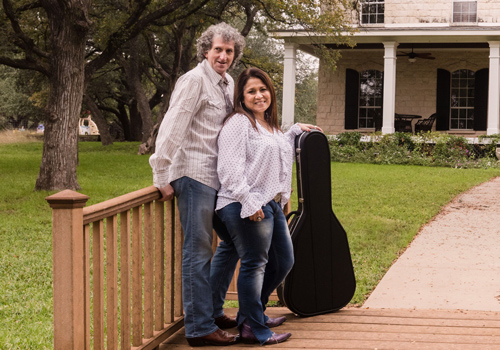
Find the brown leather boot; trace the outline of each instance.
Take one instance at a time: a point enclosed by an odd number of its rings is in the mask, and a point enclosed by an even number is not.
[[[239,341],[239,335],[231,334],[225,331],[218,329],[218,330],[208,335],[201,337],[190,338],[186,338],[190,346],[203,346],[207,345],[220,346],[225,346],[235,344]]]
[[[215,323],[220,329],[224,329],[233,328],[237,326],[236,318],[229,317],[225,314],[221,316],[214,319]]]

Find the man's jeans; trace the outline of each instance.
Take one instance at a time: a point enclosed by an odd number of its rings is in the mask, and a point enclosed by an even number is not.
[[[184,239],[182,265],[182,293],[185,318],[185,333],[187,338],[200,337],[213,333],[218,329],[214,322],[213,315],[214,311],[211,296],[210,278],[211,268],[210,261],[212,257],[213,222],[217,191],[199,182],[188,177],[183,177],[170,183],[174,189],[182,227],[184,234]],[[230,283],[237,261],[237,258],[231,271],[227,269],[214,272],[220,281],[220,287],[224,289],[224,296]]]
[[[238,288],[239,310],[237,321],[239,326],[246,320],[255,335],[262,345],[273,333],[265,324],[267,317],[263,314],[270,295],[284,279],[292,267],[294,261],[292,244],[286,220],[280,206],[273,200],[262,208],[265,218],[259,222],[252,221],[248,218],[240,219],[241,204],[236,202],[230,204],[218,211],[218,215],[227,228],[241,261],[238,280]],[[225,260],[218,257],[219,253],[230,257],[230,254],[223,254],[230,249],[222,249],[220,253],[218,248],[211,267],[220,269]],[[232,262],[229,257],[226,262]]]

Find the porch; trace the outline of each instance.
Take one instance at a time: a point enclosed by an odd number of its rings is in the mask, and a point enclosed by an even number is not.
[[[159,193],[155,187],[151,186],[101,203],[85,207],[88,197],[72,191],[63,191],[46,198],[53,210],[54,349],[188,349],[183,333],[180,265],[182,234],[174,202],[159,202]],[[336,313],[306,318],[295,317],[287,308],[271,307],[267,313],[271,316],[286,315],[288,320],[281,329],[294,333],[290,341],[274,346],[278,348],[357,349],[498,349],[500,345],[500,314],[496,312],[347,308]],[[235,299],[237,295],[234,283],[227,298]],[[234,315],[238,310],[229,308],[226,313]],[[230,348],[245,348],[251,345],[240,344]]]
[[[318,76],[318,104],[316,121],[329,135],[351,130],[369,134],[379,130],[384,134],[415,128],[416,121],[402,125],[396,116],[400,114],[420,116],[424,119],[437,114],[432,130],[473,137],[500,133],[500,43],[497,29],[486,26],[470,30],[435,26],[431,23],[413,28],[365,28],[351,37],[356,44],[354,48],[323,42],[330,49],[339,50],[341,56],[334,71],[320,60]],[[321,38],[299,31],[282,31],[274,34],[285,41],[283,101],[283,123],[290,126],[294,121],[294,99],[295,67],[298,50],[315,55],[314,47]],[[408,58],[410,54],[415,54],[417,58]]]
[[[272,346],[273,348],[296,349],[394,349],[402,350],[411,349],[447,350],[451,349],[466,350],[491,350],[500,348],[500,321],[498,312],[484,312],[449,310],[445,311],[433,310],[382,309],[347,308],[335,313],[306,318],[301,318],[294,315],[286,308],[272,308],[267,309],[268,314],[274,316],[287,315],[287,322],[275,331],[280,332],[292,332],[292,337],[284,343]],[[177,349],[191,349],[185,339],[182,329],[160,346],[160,350]],[[243,349],[259,345],[238,344],[230,347],[230,349]],[[234,315],[237,310],[231,309],[226,312]],[[204,347],[208,349],[215,347]]]

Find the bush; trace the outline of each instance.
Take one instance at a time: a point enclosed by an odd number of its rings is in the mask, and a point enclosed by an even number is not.
[[[357,148],[360,149],[362,134],[359,132],[346,132],[336,135],[335,141],[334,139],[333,142],[342,147],[343,146],[352,146]]]
[[[491,158],[495,158],[496,156],[496,149],[500,143],[500,134],[494,134],[490,135],[482,135],[477,138],[482,142],[488,140],[489,140],[489,143],[484,144],[483,149],[484,155]]]
[[[485,146],[484,151],[478,152],[479,147],[469,144],[467,139],[460,136],[431,132],[414,136],[408,133],[398,132],[381,136],[373,134],[369,142],[361,142],[362,134],[358,132],[345,132],[336,136],[330,143],[331,161],[380,164],[391,164],[433,166],[438,166],[460,168],[500,168],[500,165],[495,156],[496,145],[500,139],[500,135],[488,135],[492,140],[492,144]]]

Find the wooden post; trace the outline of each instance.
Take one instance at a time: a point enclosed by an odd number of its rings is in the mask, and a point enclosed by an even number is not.
[[[53,297],[54,331],[54,350],[70,349],[77,350],[86,348],[86,329],[88,321],[86,317],[85,260],[85,252],[83,222],[83,208],[90,197],[70,190],[65,190],[45,198],[53,210]]]

